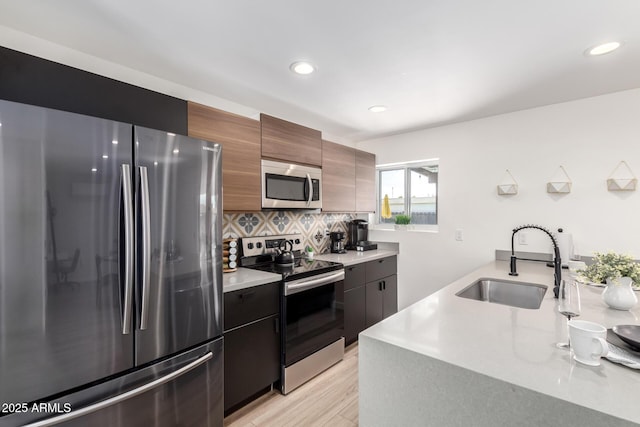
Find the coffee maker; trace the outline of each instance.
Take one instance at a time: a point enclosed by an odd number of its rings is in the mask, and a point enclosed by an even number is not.
[[[345,232],[331,232],[330,235],[331,244],[330,245],[330,253],[347,253],[344,246]]]
[[[348,225],[348,244],[345,249],[362,251],[367,250],[377,249],[377,245],[368,241],[368,221],[361,219],[353,219]]]

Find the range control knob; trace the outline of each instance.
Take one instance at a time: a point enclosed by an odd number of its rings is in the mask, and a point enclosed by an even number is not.
[[[301,243],[300,239],[296,238],[295,240],[295,244],[297,245]]]
[[[248,242],[247,247],[249,250],[253,249],[254,245],[253,243],[249,243]]]
[[[257,242],[256,245],[256,246],[258,249],[262,248],[262,244],[261,242]]]

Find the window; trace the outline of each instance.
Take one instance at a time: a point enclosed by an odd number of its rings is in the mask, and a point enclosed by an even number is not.
[[[378,202],[377,219],[379,224],[393,224],[397,215],[408,215],[411,219],[410,223],[416,225],[436,225],[438,212],[437,208],[438,190],[438,159],[377,166],[378,178]],[[386,203],[385,199],[388,199],[389,210],[384,209]]]

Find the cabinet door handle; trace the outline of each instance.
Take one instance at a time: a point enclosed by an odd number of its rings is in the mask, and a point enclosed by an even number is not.
[[[379,283],[379,290],[382,291],[383,289],[383,283],[381,280]]]
[[[384,259],[382,259],[377,261],[380,263],[383,263],[384,261]]]
[[[254,295],[255,293],[255,291],[251,291],[253,292],[248,292],[239,294],[239,297],[241,301]]]
[[[274,320],[274,329],[276,334],[279,334],[280,332],[280,322],[279,317],[276,317]]]

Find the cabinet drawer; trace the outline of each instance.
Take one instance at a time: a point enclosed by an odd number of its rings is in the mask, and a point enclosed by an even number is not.
[[[361,286],[365,285],[365,264],[361,263],[345,267],[345,279],[344,281],[345,291]]]
[[[366,264],[366,273],[365,271],[366,282],[370,282],[392,275],[396,274],[397,270],[397,260],[396,256],[392,256],[368,262]]]
[[[227,331],[238,326],[272,315],[279,313],[279,306],[280,282],[256,286],[224,294],[224,330]]]

